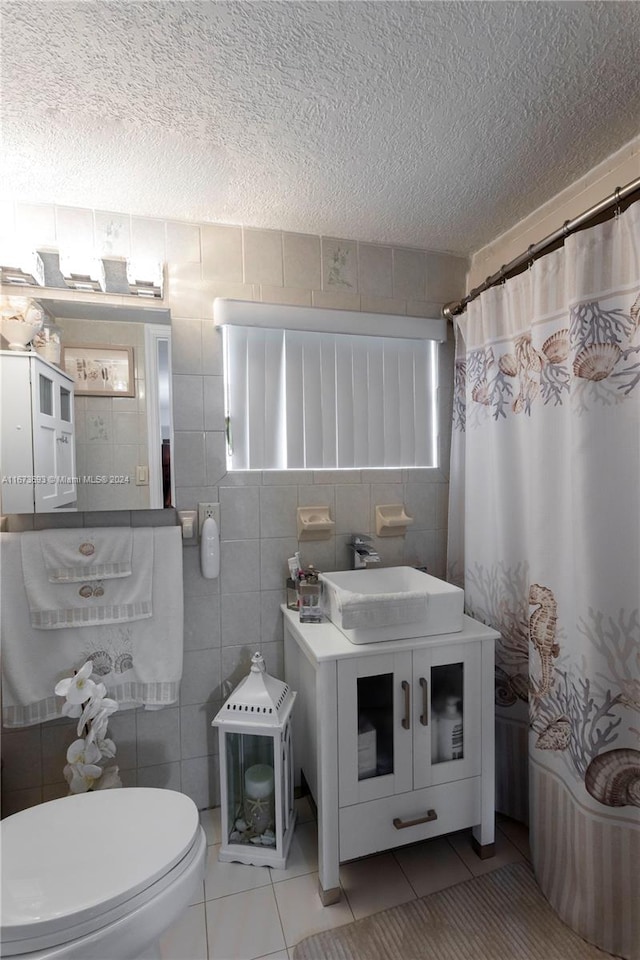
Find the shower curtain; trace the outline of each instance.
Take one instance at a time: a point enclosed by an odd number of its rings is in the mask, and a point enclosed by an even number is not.
[[[639,960],[640,951],[640,202],[613,219],[567,238],[563,247],[534,262],[527,271],[487,291],[469,305],[457,324],[450,499],[448,577],[465,588],[467,612],[500,631],[495,670],[497,809],[529,823],[533,864],[540,887],[562,919],[587,940],[616,955]]]

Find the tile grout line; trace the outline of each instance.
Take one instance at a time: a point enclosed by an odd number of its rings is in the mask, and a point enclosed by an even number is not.
[[[288,957],[289,955],[289,946],[287,942],[286,936],[282,919],[279,908],[278,901],[275,891],[275,884],[271,870],[271,868],[269,868],[270,877],[272,892],[280,925],[284,944]]]
[[[520,845],[510,838],[508,834],[496,824],[496,828],[509,843],[518,851],[525,861],[531,864],[531,859],[530,855],[520,848]]]
[[[391,849],[391,853],[395,861],[400,869],[402,874],[406,879],[414,894],[416,899],[420,899],[420,896],[412,883],[410,878],[405,871],[401,863],[396,856],[395,849]],[[404,848],[395,848],[398,849],[406,849]]]
[[[206,946],[207,960],[209,960],[210,956],[209,932],[208,927],[208,921],[206,905],[206,899],[203,899],[202,908],[204,913],[205,933],[205,942]],[[207,896],[204,887],[204,880],[203,882],[203,896]]]

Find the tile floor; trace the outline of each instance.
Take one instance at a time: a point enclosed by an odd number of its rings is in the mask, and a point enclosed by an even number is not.
[[[220,839],[219,809],[203,811],[200,817],[209,842],[206,875],[200,895],[176,924],[167,931],[161,943],[162,960],[291,960],[294,945],[311,934],[334,927],[428,894],[513,862],[529,859],[528,832],[522,824],[498,816],[495,858],[480,861],[472,851],[469,830],[342,865],[339,872],[343,895],[340,903],[322,908],[318,895],[316,824],[307,799],[297,800],[298,820],[286,870],[217,862]]]

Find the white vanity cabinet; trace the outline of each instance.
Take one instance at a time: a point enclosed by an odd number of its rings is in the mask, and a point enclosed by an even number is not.
[[[325,905],[339,899],[338,867],[341,862],[472,826],[476,851],[482,858],[493,855],[494,829],[494,646],[498,633],[464,616],[463,630],[454,634],[354,645],[330,623],[300,625],[296,611],[285,610],[285,667],[287,683],[299,692],[294,719],[294,748],[296,776],[305,780],[318,808],[320,894]]]
[[[72,508],[76,501],[74,417],[74,381],[55,366],[33,352],[0,351],[1,424],[1,504],[3,513],[30,513]]]

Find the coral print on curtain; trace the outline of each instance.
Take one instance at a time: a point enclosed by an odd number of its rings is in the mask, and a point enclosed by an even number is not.
[[[496,722],[499,810],[530,823],[533,863],[539,884],[561,917],[583,936],[611,953],[633,960],[640,958],[640,457],[640,203],[614,219],[570,236],[562,248],[538,260],[526,272],[481,294],[458,320],[450,501],[449,578],[464,586],[468,612],[501,631],[496,660]]]

